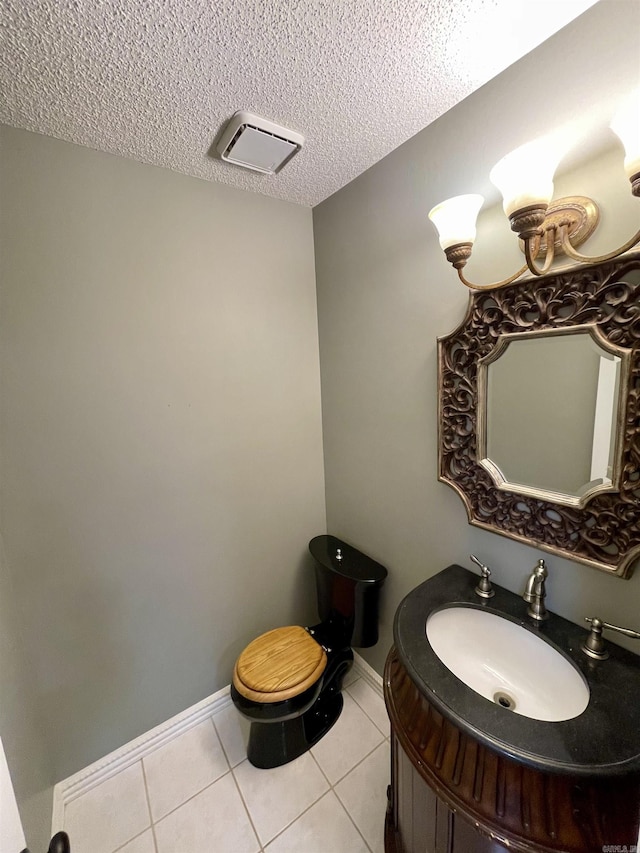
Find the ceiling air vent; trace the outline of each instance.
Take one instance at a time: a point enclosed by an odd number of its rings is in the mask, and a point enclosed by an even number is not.
[[[248,112],[238,111],[232,117],[222,135],[217,147],[222,159],[230,163],[265,174],[275,174],[303,147],[304,139],[302,135]]]

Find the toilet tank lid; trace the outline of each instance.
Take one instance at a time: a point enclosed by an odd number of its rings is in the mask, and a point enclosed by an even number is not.
[[[381,585],[387,576],[387,569],[382,565],[347,543],[333,536],[327,534],[314,537],[309,543],[309,550],[314,559],[324,567],[354,581]],[[338,550],[340,550],[342,559],[338,559]]]

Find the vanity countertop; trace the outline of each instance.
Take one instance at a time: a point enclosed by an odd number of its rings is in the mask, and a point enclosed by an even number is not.
[[[581,775],[613,776],[640,772],[640,657],[606,639],[610,657],[604,661],[593,660],[580,651],[588,631],[551,612],[549,620],[538,625],[526,615],[526,605],[522,598],[494,584],[495,596],[485,602],[474,594],[479,576],[458,565],[452,565],[412,590],[401,603],[395,615],[394,636],[399,657],[417,687],[440,712],[468,734],[497,751],[537,769]],[[462,604],[497,613],[543,637],[575,664],[588,682],[590,701],[585,711],[573,719],[557,722],[535,720],[505,709],[478,694],[453,675],[436,655],[426,637],[426,620],[432,612],[444,607]]]

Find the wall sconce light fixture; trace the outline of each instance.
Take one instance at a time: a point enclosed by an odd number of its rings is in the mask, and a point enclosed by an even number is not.
[[[439,234],[440,244],[448,260],[455,268],[461,281],[469,288],[483,290],[506,286],[528,271],[539,277],[548,272],[556,256],[562,254],[582,263],[600,263],[614,258],[633,248],[640,240],[640,229],[630,240],[614,251],[601,256],[587,257],[575,249],[592,234],[599,221],[598,206],[590,199],[580,196],[565,198],[552,202],[554,173],[566,150],[554,143],[553,137],[545,137],[520,147],[503,158],[491,171],[490,180],[502,192],[504,213],[509,217],[512,230],[517,233],[523,243],[526,262],[523,267],[510,277],[490,285],[475,285],[467,280],[462,271],[471,254],[476,234],[476,220],[484,200],[481,195],[460,195],[438,204],[428,214]],[[631,183],[632,194],[640,198],[640,116],[638,110],[638,93],[627,100],[611,122],[611,128],[620,138],[625,149],[625,171]],[[544,260],[541,266],[535,260],[544,254]]]

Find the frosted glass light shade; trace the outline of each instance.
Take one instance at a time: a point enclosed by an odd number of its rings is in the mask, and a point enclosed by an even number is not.
[[[640,173],[640,91],[626,99],[614,117],[610,126],[622,142],[625,149],[625,158],[624,163],[626,175],[630,178]]]
[[[450,198],[433,207],[428,216],[439,234],[440,245],[443,250],[461,243],[473,243],[476,235],[476,222],[479,211],[484,201],[483,196],[476,194],[467,194]]]
[[[532,205],[548,205],[553,197],[553,177],[557,167],[565,152],[562,148],[558,149],[550,138],[542,138],[526,144],[508,154],[494,166],[490,173],[490,179],[503,195],[503,208],[506,215],[510,216],[513,212]]]

